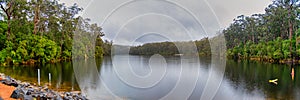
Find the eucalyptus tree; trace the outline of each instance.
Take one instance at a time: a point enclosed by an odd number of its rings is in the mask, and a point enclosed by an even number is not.
[[[40,6],[42,2],[42,0],[35,0],[34,2],[33,0],[34,7],[33,5],[34,11],[34,29],[33,34],[37,34],[38,30],[38,26],[40,19]]]
[[[14,9],[13,5],[15,4],[15,0],[1,0],[0,3],[1,8],[4,13],[5,13],[8,25],[8,29],[7,36],[8,38],[10,36],[11,32],[10,22],[12,17],[12,12],[13,14]]]
[[[11,23],[13,19],[21,18],[25,19],[27,17],[25,16],[20,16],[25,13],[26,13],[26,6],[25,8],[27,1],[25,0],[0,0],[0,7],[2,11],[5,14],[1,14],[6,16],[3,16],[7,22],[7,37],[9,40],[12,32],[11,31]]]
[[[295,14],[294,9],[299,9],[299,0],[281,0],[281,2],[283,2],[285,7],[288,9],[288,20],[289,32],[290,46],[290,50],[291,54],[290,55],[292,59],[294,55],[295,54],[292,54],[297,52],[293,52],[297,50],[293,50],[293,41],[292,43],[293,37],[293,33],[297,30],[293,27],[295,26],[295,22],[297,22],[297,19],[296,19],[299,15],[299,14],[297,11]],[[298,5],[297,3],[298,1]]]

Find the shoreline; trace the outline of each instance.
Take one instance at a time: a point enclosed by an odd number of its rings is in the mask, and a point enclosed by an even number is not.
[[[59,100],[88,100],[87,97],[82,94],[81,91],[64,91],[60,92],[49,89],[47,86],[39,86],[33,85],[27,82],[22,82],[4,74],[2,73],[0,73],[0,91],[1,89],[0,96],[0,100],[11,100],[20,99],[25,100],[42,99],[42,100],[46,99],[54,100],[52,99]]]
[[[67,61],[72,61],[72,59],[71,58],[61,59],[63,58],[59,59],[55,59],[48,61],[50,62],[45,62],[43,63],[33,59],[30,59],[26,61],[22,61],[21,63],[14,63],[11,61],[0,63],[1,66],[5,66],[16,65],[23,65],[32,66],[42,64],[47,64],[48,63],[53,64],[62,62]]]
[[[277,60],[269,58],[254,57],[246,57],[248,58],[244,57],[238,57],[236,58],[232,57],[228,57],[227,55],[227,59],[238,60],[247,60],[251,61],[262,62],[274,64],[281,64],[292,65],[296,65],[300,64],[300,60],[292,59],[281,59]]]

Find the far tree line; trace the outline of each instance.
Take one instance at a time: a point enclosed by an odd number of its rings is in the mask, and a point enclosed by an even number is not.
[[[167,55],[173,55],[171,56],[178,54],[190,55],[194,55],[196,54],[200,56],[211,56],[211,52],[209,40],[208,38],[203,38],[203,39],[196,41],[177,42],[169,42],[151,43],[147,43],[140,46],[131,47],[129,53],[129,54],[134,55],[152,55],[156,54]]]

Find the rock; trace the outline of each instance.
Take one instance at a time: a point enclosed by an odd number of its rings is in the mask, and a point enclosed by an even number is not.
[[[22,82],[21,85],[23,87],[29,87],[30,85],[30,83],[24,82]]]
[[[76,94],[77,95],[75,95],[72,97],[76,100],[88,100],[85,96]]]
[[[41,91],[46,92],[51,92],[51,90],[46,87],[46,88],[41,89]]]
[[[49,92],[46,94],[46,98],[49,99],[54,99],[55,97],[55,95],[53,93]]]
[[[15,90],[14,90],[10,97],[15,99],[19,99],[21,95],[20,92],[21,91],[17,89]]]
[[[10,86],[18,87],[19,84],[14,80],[11,80],[11,82]]]
[[[2,83],[6,85],[11,86],[18,87],[18,85],[19,85],[17,81],[14,80],[16,79],[13,79],[8,76],[6,76],[5,79],[2,79]]]
[[[0,82],[7,85],[16,87],[16,88],[13,92],[10,97],[14,99],[29,100],[68,100],[87,100],[87,98],[86,97],[82,95],[80,91],[64,92],[59,92],[49,89],[47,85],[45,86],[39,86],[33,85],[36,83],[29,84],[31,83],[23,82],[19,81],[12,78],[8,76],[6,76],[0,73]],[[0,100],[4,100],[1,98],[0,96]]]
[[[25,94],[26,94],[28,90],[24,88],[19,88],[19,87],[16,89],[20,90],[20,93]]]
[[[6,78],[4,79],[3,79],[2,83],[6,85],[8,85],[12,82],[9,81],[11,80]]]
[[[71,97],[73,96],[64,96],[63,100],[75,100]]]
[[[61,96],[57,95],[55,99],[56,100],[63,100]]]
[[[46,98],[42,97],[36,97],[36,100],[48,100]]]
[[[46,94],[42,93],[38,95],[38,99],[39,98],[42,100],[47,100]]]
[[[86,97],[86,96],[81,95],[81,100],[88,100]]]
[[[30,95],[22,95],[21,98],[21,100],[33,100],[33,97]]]
[[[38,96],[38,94],[32,94],[31,93],[32,97],[37,98]]]
[[[30,95],[34,93],[35,92],[33,88],[28,88],[27,93],[26,91],[26,95]]]
[[[73,95],[69,92],[65,92],[64,95],[66,96],[70,96]]]
[[[9,80],[10,82],[11,78],[10,76],[6,76],[5,78],[8,82]]]
[[[39,88],[37,87],[32,86],[28,86],[28,88],[31,88],[35,90],[39,90]]]
[[[80,98],[78,94],[74,94],[72,97],[73,99],[78,100],[80,99],[78,98]]]

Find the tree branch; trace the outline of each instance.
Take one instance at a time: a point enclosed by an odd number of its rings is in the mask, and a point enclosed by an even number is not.
[[[0,4],[1,8],[5,13],[6,11],[6,9],[2,6],[4,5]]]
[[[4,11],[7,17],[10,17],[10,15],[7,8],[6,10],[2,4],[0,4],[0,8]]]

